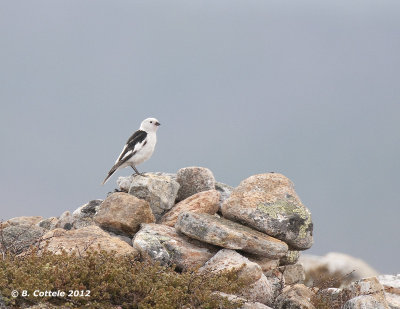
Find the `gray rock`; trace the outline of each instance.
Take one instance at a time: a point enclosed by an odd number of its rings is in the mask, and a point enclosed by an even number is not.
[[[285,255],[288,249],[287,245],[283,242],[279,240],[245,226],[239,224],[228,220],[207,214],[202,214],[190,212],[184,212],[179,217],[175,227],[179,231],[192,238],[229,249],[240,250],[254,254],[265,256],[272,259],[279,258]]]
[[[245,257],[233,250],[226,249],[222,249],[208,261],[203,267],[198,270],[201,272],[215,272],[228,271],[238,271],[238,278],[244,280],[247,284],[251,284],[259,280],[263,273],[261,267],[257,264],[251,261]]]
[[[288,286],[284,288],[281,294],[276,298],[274,306],[275,309],[316,309],[310,301],[314,294],[311,289],[301,284],[297,284],[293,286]]]
[[[129,194],[133,195],[140,199],[146,200],[149,204],[156,219],[160,219],[163,214],[174,206],[177,195],[179,188],[179,184],[169,176],[165,175],[159,175],[151,173],[146,173],[145,176],[139,176],[141,175],[134,176],[129,188]]]
[[[216,294],[224,298],[226,298],[231,302],[242,303],[243,305],[239,308],[242,309],[273,309],[261,303],[257,302],[248,302],[245,298],[237,296],[237,295],[223,293],[221,292],[215,292],[212,294]]]
[[[312,232],[313,230],[313,225],[310,212],[301,202],[294,189],[292,182],[283,175],[275,173],[269,173],[252,176],[242,181],[237,188],[235,188],[228,199],[222,204],[222,212],[223,216],[231,220],[236,221],[256,229],[286,242],[292,250],[304,250],[310,248],[313,242]]]
[[[251,261],[257,263],[261,268],[264,273],[269,271],[273,269],[276,269],[279,265],[279,259],[273,259],[258,255],[246,253],[247,252],[243,252],[242,254]]]
[[[57,223],[56,224],[55,228],[61,228],[67,230],[71,230],[73,227],[73,218],[70,212],[71,211],[65,211],[59,218]]]
[[[400,309],[400,274],[396,274],[398,275],[382,275],[377,277],[379,281],[382,285],[384,288],[385,296],[390,308],[393,309]]]
[[[135,177],[138,177],[135,175],[130,175],[132,176],[122,177],[118,177],[117,181],[117,185],[120,191],[128,193],[129,190],[131,185],[134,180]],[[176,181],[176,174],[174,173],[154,172],[150,174],[152,174],[158,176],[165,176],[170,178],[175,181]],[[151,173],[145,173],[145,175],[146,175]]]
[[[389,306],[386,301],[383,285],[378,281],[377,277],[371,277],[369,278],[365,278],[351,283],[351,284],[342,290],[345,294],[349,296],[350,300],[348,306],[357,306],[355,307],[347,307],[348,309],[353,308],[365,308],[363,307],[356,307],[359,306],[363,306],[364,302],[366,304],[373,303],[379,304],[379,307],[370,307],[373,308],[384,308],[389,309]],[[369,296],[368,298],[362,297],[357,299],[358,296]],[[350,301],[354,298],[357,298],[355,301]],[[374,302],[370,299],[371,296],[374,300]]]
[[[44,219],[37,223],[37,226],[41,227],[47,230],[50,230],[55,229],[59,221],[60,220],[56,217],[52,217]]]
[[[291,265],[297,263],[299,259],[300,255],[300,251],[290,250],[288,250],[287,254],[283,257],[280,260],[280,266]]]
[[[342,308],[345,309],[387,309],[389,308],[385,302],[381,302],[376,299],[372,296],[368,295],[360,295],[347,301]]]
[[[228,185],[220,182],[216,182],[215,185],[215,191],[216,189],[219,193],[220,191],[219,207],[219,211],[221,211],[221,208],[224,201],[229,198],[230,195],[234,189],[234,187]]]
[[[193,241],[184,235],[178,234],[174,228],[165,225],[155,224],[143,224],[140,230],[135,236],[133,240],[133,246],[139,250],[143,260],[150,260],[160,262],[161,265],[176,265],[177,269],[182,270],[203,266],[217,251],[217,249],[211,246],[207,246],[196,241]]]
[[[285,280],[285,284],[288,285],[292,285],[300,283],[304,283],[305,277],[305,272],[303,266],[300,264],[295,264],[291,265],[281,266],[277,269],[283,274]]]
[[[0,251],[5,252],[10,252],[15,254],[19,254],[30,248],[30,246],[35,244],[42,237],[46,230],[38,226],[34,225],[13,225],[2,229],[1,233],[2,233],[0,241]]]
[[[258,302],[247,302],[239,309],[273,309],[270,307],[265,305]]]
[[[272,306],[275,298],[276,292],[274,283],[272,282],[263,274],[260,279],[251,285],[243,289],[240,295],[246,299],[251,302],[258,302],[270,306]]]
[[[148,202],[144,200],[136,198],[136,197],[129,194],[120,192],[121,193],[115,193],[107,197],[100,206],[97,213],[94,217],[94,221],[102,228],[116,234],[132,237],[140,228],[140,223],[151,223],[156,221],[151,210]]]
[[[88,226],[96,224],[93,219],[97,212],[103,200],[99,199],[95,200],[93,200],[88,202],[88,203],[81,206],[74,211],[72,215],[72,224],[73,228],[77,229]]]
[[[190,196],[200,192],[215,189],[215,179],[212,172],[208,168],[200,167],[185,167],[178,170],[176,179],[180,186],[178,193],[177,200],[178,201],[184,200]]]

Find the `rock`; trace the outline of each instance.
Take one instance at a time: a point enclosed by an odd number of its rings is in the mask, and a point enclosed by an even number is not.
[[[221,211],[221,208],[224,201],[229,198],[230,195],[234,189],[233,187],[226,184],[220,182],[216,182],[215,185],[215,190],[216,190],[220,193],[219,206],[219,211]]]
[[[344,304],[343,309],[387,309],[389,308],[386,303],[382,303],[377,300],[372,296],[368,295],[362,295],[351,299]]]
[[[372,277],[378,275],[378,272],[362,260],[353,257],[345,254],[332,252],[324,256],[318,256],[303,254],[300,256],[299,263],[303,265],[306,273],[312,279],[313,276],[320,276],[340,277],[342,282],[346,284],[364,278]],[[306,284],[308,285],[312,285],[312,281]]]
[[[257,263],[261,268],[263,272],[268,272],[269,270],[277,268],[279,265],[279,259],[273,259],[265,257],[258,255],[247,253],[243,252],[243,255],[251,261]]]
[[[18,217],[12,218],[0,224],[3,229],[9,226],[26,225],[34,225],[36,224],[44,218],[40,216],[20,216],[22,217]]]
[[[114,233],[132,237],[140,228],[140,223],[151,223],[156,221],[153,215],[148,202],[137,198],[136,197],[126,193],[114,193],[106,198],[99,208],[96,215],[94,217],[94,221],[104,229]]]
[[[273,309],[270,307],[265,305],[258,302],[247,302],[239,309]]]
[[[125,242],[131,246],[133,246],[132,239],[129,237],[123,235],[119,235],[112,232],[106,231],[110,236],[115,237]]]
[[[287,245],[283,242],[250,228],[228,220],[207,214],[198,214],[191,212],[185,212],[180,215],[176,223],[175,228],[186,235],[193,238],[228,249],[241,250],[254,254],[261,255],[272,259],[279,258],[285,255],[288,249]]]
[[[188,167],[182,168],[177,172],[177,182],[179,183],[180,187],[178,192],[177,201],[181,201],[199,192],[211,190],[215,189],[215,179],[212,172],[208,168],[200,167]]]
[[[292,182],[283,175],[275,173],[270,173],[252,176],[242,181],[237,188],[235,188],[228,199],[222,204],[222,213],[224,217],[242,223],[286,242],[292,249],[303,250],[310,248],[313,242],[312,232],[313,226],[309,210],[302,204],[295,191]]]
[[[43,237],[44,240],[41,244],[41,249],[45,248],[50,251],[56,254],[60,254],[64,250],[70,253],[74,252],[81,255],[85,255],[88,249],[98,250],[99,246],[101,250],[104,250],[110,252],[115,251],[117,255],[129,255],[138,256],[139,252],[134,248],[125,242],[115,237],[110,236],[107,232],[103,231],[100,227],[93,225],[81,228],[72,230],[66,230],[58,228],[48,232]]]
[[[248,287],[243,290],[240,295],[246,299],[251,302],[259,302],[266,305],[271,306],[273,304],[276,292],[273,285],[263,273],[260,279]]]
[[[177,195],[179,188],[179,184],[174,180],[170,177],[165,175],[158,175],[151,173],[147,173],[143,176],[138,175],[134,176],[128,192],[140,199],[146,200],[150,205],[152,211],[157,221],[163,214],[174,206]]]
[[[251,261],[245,257],[233,250],[226,249],[222,249],[207,262],[203,267],[198,270],[201,272],[220,272],[229,270],[238,271],[238,278],[244,280],[247,284],[251,284],[259,280],[263,273],[261,267],[257,264]]]
[[[221,292],[215,292],[212,294],[216,294],[223,297],[228,299],[231,302],[235,302],[244,304],[239,308],[242,309],[273,309],[261,303],[257,302],[249,302],[244,298],[240,297],[236,295],[223,293]]]
[[[66,211],[59,217],[58,222],[57,222],[55,227],[57,228],[61,228],[67,230],[71,230],[73,227],[73,218],[70,212],[71,211]]]
[[[170,226],[174,227],[180,213],[187,211],[191,211],[197,213],[207,213],[213,215],[218,211],[220,194],[217,190],[210,190],[208,191],[204,191],[193,195],[182,201],[177,204],[161,218],[160,223]]]
[[[156,261],[163,265],[170,265],[175,264],[179,270],[186,270],[188,269],[202,266],[216,253],[217,249],[213,247],[202,244],[196,241],[193,241],[184,235],[178,234],[174,228],[165,225],[155,224],[142,224],[140,231],[136,234],[133,240],[133,246],[140,251],[142,259]]]
[[[373,298],[376,303],[384,307],[370,307],[373,308],[385,308],[390,309],[386,301],[383,287],[378,280],[377,277],[369,277],[371,278],[366,278],[353,282],[347,287],[342,290],[350,299],[349,304],[347,305],[349,309],[352,308],[363,308],[361,307],[357,307],[365,303],[366,304],[372,303],[370,298],[361,297],[354,301],[350,300],[359,296],[369,296]],[[344,307],[346,307],[346,303]]]
[[[4,253],[8,252],[16,254],[19,254],[28,249],[30,246],[35,244],[41,237],[45,233],[45,229],[35,225],[21,225],[11,225],[3,229],[0,241],[0,252]]]
[[[59,219],[56,217],[49,217],[51,218],[44,219],[38,222],[37,225],[38,226],[43,228],[47,230],[51,230],[56,228],[57,224],[59,223]]]
[[[298,262],[300,256],[300,252],[298,251],[292,250],[288,250],[287,254],[283,257],[280,260],[280,266],[291,265],[297,263],[297,260]]]
[[[315,309],[311,302],[311,299],[314,295],[312,291],[307,287],[301,284],[297,284],[293,286],[288,286],[284,288],[281,294],[276,298],[275,305],[274,309]]]
[[[300,283],[304,283],[305,277],[305,272],[303,266],[300,264],[296,264],[292,265],[281,266],[277,269],[284,275],[286,285],[292,285]]]
[[[138,177],[135,175],[130,175],[132,176],[122,177],[118,177],[117,181],[117,185],[120,191],[127,193],[128,193],[131,185],[134,180],[135,177]],[[174,173],[152,172],[151,174],[158,176],[166,176],[170,178],[175,181],[176,181],[176,174]],[[145,173],[145,175],[150,174],[150,173]]]
[[[99,199],[95,200],[93,200],[81,206],[74,211],[72,215],[72,222],[73,228],[78,229],[87,226],[96,224],[93,219],[93,218],[96,214],[103,200]]]
[[[377,277],[379,282],[381,283],[384,288],[385,296],[389,306],[392,309],[400,309],[400,274],[396,275],[382,275]]]

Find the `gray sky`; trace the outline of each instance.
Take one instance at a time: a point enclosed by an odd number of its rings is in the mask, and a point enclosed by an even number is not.
[[[92,199],[102,198],[114,188],[117,177],[131,174],[131,169],[119,170],[103,188],[100,184],[128,138],[144,118],[154,115],[161,123],[156,151],[151,160],[138,167],[140,171],[176,172],[179,168],[196,165],[210,168],[218,180],[234,186],[250,175],[272,171],[283,173],[293,181],[302,200],[313,213],[315,244],[309,253],[324,254],[330,251],[344,252],[363,259],[382,273],[400,273],[399,255],[400,181],[400,4],[399,0],[321,1],[231,1],[30,1],[2,0],[0,12],[0,134],[1,140],[0,217],[4,219],[25,215],[59,216],[64,210],[72,210]]]

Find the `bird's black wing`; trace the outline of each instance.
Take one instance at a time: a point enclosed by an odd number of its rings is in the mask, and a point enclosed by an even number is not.
[[[133,133],[133,134],[128,140],[123,150],[118,158],[116,162],[117,163],[122,160],[126,161],[124,157],[126,156],[128,152],[131,152],[130,157],[134,154],[134,152],[136,145],[143,142],[147,136],[146,132],[142,130],[139,130]]]

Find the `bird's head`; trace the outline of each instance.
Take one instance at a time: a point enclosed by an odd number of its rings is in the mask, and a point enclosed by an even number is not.
[[[144,120],[143,120],[141,124],[140,129],[145,131],[148,132],[156,132],[160,124],[157,119],[153,118],[148,118]]]

